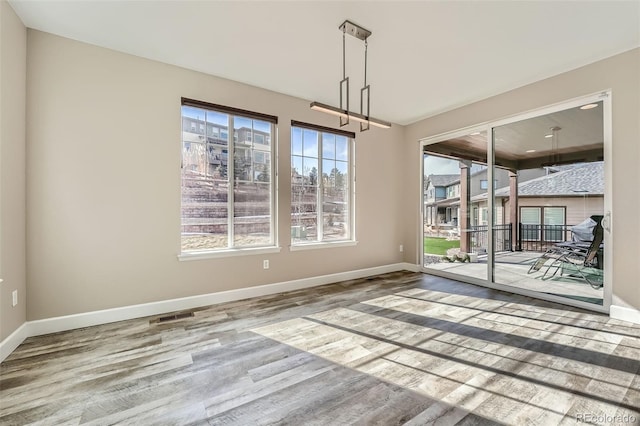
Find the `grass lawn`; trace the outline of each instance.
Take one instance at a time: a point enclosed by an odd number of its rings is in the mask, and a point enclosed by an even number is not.
[[[460,247],[460,240],[453,240],[449,241],[445,238],[425,237],[424,240],[424,251],[426,254],[447,255],[447,249],[456,248]]]

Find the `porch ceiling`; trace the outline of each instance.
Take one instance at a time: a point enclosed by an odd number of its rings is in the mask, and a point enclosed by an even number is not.
[[[495,163],[499,166],[514,170],[530,169],[554,164],[599,161],[603,160],[603,121],[602,102],[598,102],[595,108],[583,110],[578,107],[497,127],[495,131]],[[481,133],[448,140],[425,146],[425,152],[487,164],[487,140],[486,131]],[[559,127],[555,140],[555,150],[552,144],[553,138],[544,137],[551,134],[552,127]]]

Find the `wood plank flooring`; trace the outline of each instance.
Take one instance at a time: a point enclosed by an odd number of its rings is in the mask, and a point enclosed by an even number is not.
[[[401,272],[197,309],[192,317],[159,323],[155,316],[26,339],[0,366],[0,425],[48,424],[223,425],[325,425],[530,424],[534,425],[573,424],[580,421],[602,424],[640,424],[640,327],[573,308],[416,273]]]

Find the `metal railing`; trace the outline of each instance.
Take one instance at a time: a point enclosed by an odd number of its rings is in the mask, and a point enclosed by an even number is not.
[[[519,229],[516,250],[523,251],[544,252],[551,246],[560,242],[571,240],[571,229],[573,225],[531,225],[519,224]],[[495,252],[509,251],[513,250],[512,243],[512,224],[494,225],[494,248]],[[480,226],[473,226],[467,231],[470,236],[471,249],[475,252],[482,253],[486,253],[488,249],[488,225],[482,225]]]
[[[473,252],[482,253],[486,253],[488,250],[488,225],[481,225],[477,226],[472,226],[467,233],[470,235],[471,248]],[[496,252],[509,251],[512,249],[512,243],[511,239],[512,231],[512,224],[494,225],[494,249]]]
[[[519,224],[518,241],[517,250],[522,251],[544,252],[551,246],[560,242],[571,240],[571,229],[574,225],[535,225]]]

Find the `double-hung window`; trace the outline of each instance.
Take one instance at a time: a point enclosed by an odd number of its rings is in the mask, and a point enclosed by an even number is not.
[[[293,121],[291,131],[291,246],[329,242],[354,241],[354,216],[353,212],[354,192],[354,133],[327,128]]]
[[[273,141],[278,117],[182,98],[182,124],[181,253],[214,252],[247,248],[275,247],[275,172],[274,167],[275,149],[269,141]]]
[[[522,234],[522,239],[526,241],[537,241],[556,242],[563,241],[565,236],[565,225],[566,207],[520,207],[520,221],[523,225]]]

